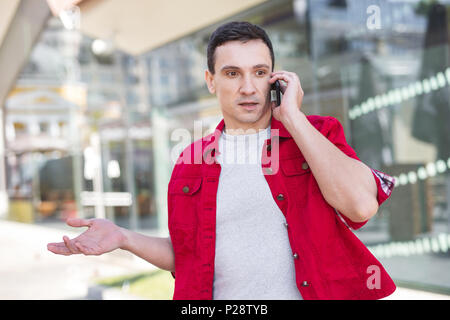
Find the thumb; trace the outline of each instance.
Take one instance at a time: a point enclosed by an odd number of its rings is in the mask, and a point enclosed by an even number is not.
[[[65,222],[70,226],[75,227],[90,227],[92,224],[92,220],[90,219],[71,218],[70,218]]]

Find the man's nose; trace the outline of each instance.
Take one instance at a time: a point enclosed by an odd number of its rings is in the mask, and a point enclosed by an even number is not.
[[[244,95],[251,95],[255,93],[256,89],[252,80],[251,77],[247,76],[248,77],[243,77],[243,78],[240,89],[240,93]]]

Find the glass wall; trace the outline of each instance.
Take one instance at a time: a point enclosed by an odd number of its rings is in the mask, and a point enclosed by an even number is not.
[[[317,114],[336,117],[343,125],[348,142],[356,151],[360,159],[370,167],[394,176],[397,183],[391,198],[381,206],[377,215],[355,233],[381,261],[398,284],[442,292],[450,293],[450,276],[443,271],[450,269],[450,208],[448,204],[450,199],[450,111],[448,86],[450,82],[450,73],[448,57],[448,2],[429,1],[291,0],[285,1],[270,1],[226,20],[248,20],[264,27],[273,41],[277,69],[292,71],[298,73],[305,94],[302,109],[306,114]],[[148,53],[153,81],[160,84],[151,86],[152,106],[163,109],[171,130],[166,134],[172,148],[178,141],[169,134],[179,127],[188,129],[194,138],[196,128],[205,135],[213,130],[222,117],[217,100],[209,94],[204,83],[204,71],[206,67],[206,46],[210,33],[225,20],[215,25]],[[181,150],[172,150],[175,159]],[[168,85],[173,89],[169,92],[165,90]]]

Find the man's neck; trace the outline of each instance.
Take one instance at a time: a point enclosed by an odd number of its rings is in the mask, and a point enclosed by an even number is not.
[[[257,123],[247,124],[244,126],[227,126],[225,122],[224,130],[222,131],[228,135],[239,135],[257,133],[268,128],[271,122],[271,113],[270,113],[268,118],[264,121],[258,121]],[[262,120],[264,119],[259,119]]]

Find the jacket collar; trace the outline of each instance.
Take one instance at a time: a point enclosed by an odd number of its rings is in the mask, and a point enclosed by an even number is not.
[[[203,152],[203,156],[207,163],[212,163],[209,161],[216,161],[215,158],[216,155],[220,154],[218,147],[219,138],[222,133],[225,126],[224,120],[223,118],[217,126],[215,130],[207,139]],[[288,131],[284,126],[281,121],[276,120],[272,115],[271,118],[271,131],[270,129],[271,137],[267,144],[278,143],[280,137],[285,138],[292,138],[291,134]]]

